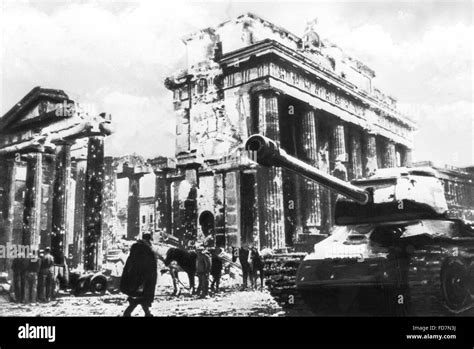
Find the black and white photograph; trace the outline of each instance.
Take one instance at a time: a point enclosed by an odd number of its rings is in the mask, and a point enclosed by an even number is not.
[[[414,323],[401,332],[404,341],[422,344],[433,341],[452,347],[460,333],[452,320],[474,316],[474,185],[473,2],[430,0],[408,1],[278,1],[0,0],[0,317],[6,323],[15,317],[15,339],[54,342],[61,329],[40,325],[39,319],[55,318],[58,326],[68,318],[113,318],[113,323],[131,323],[129,317],[149,317],[150,324],[164,317],[235,318],[269,318],[345,319],[346,324],[378,318],[404,318]]]

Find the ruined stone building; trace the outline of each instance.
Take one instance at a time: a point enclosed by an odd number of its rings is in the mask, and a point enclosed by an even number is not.
[[[444,165],[444,167],[434,163],[431,161],[421,161],[413,164],[414,167],[430,167],[437,171],[439,177],[443,183],[445,195],[450,212],[447,214],[452,218],[459,218],[466,221],[470,221],[474,223],[474,168],[473,166],[462,168]]]
[[[253,14],[245,14],[214,27],[201,30],[183,39],[187,52],[187,66],[165,81],[166,87],[173,92],[173,102],[177,120],[176,135],[176,162],[169,167],[163,161],[156,167],[157,181],[156,198],[158,214],[155,227],[186,240],[213,233],[219,246],[252,243],[260,247],[279,248],[313,242],[329,232],[331,225],[331,209],[335,197],[328,190],[283,169],[258,167],[243,151],[243,144],[250,134],[260,133],[276,141],[289,153],[329,173],[333,172],[336,160],[345,161],[349,180],[365,176],[381,167],[410,166],[415,124],[397,109],[397,101],[374,87],[375,72],[363,63],[348,55],[336,45],[322,38],[314,22],[301,38]]]
[[[57,263],[61,262],[63,256],[70,257],[73,264],[83,263],[86,269],[96,269],[101,256],[100,249],[103,225],[103,193],[105,176],[104,169],[104,138],[111,133],[109,116],[102,114],[95,116],[90,114],[76,102],[72,101],[64,91],[36,87],[8,111],[0,120],[0,242],[3,246],[14,245],[26,245],[36,249],[50,246]],[[2,259],[0,269],[8,270],[8,259]]]

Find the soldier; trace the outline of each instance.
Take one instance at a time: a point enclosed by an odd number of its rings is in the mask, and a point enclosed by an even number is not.
[[[129,296],[128,299],[129,304],[124,313],[124,317],[129,317],[137,306],[141,305],[147,317],[153,316],[149,310],[154,300],[155,288],[157,280],[157,261],[153,251],[151,242],[152,238],[151,234],[145,233],[142,239],[137,242],[131,247],[130,254],[124,267],[120,285],[120,290]]]
[[[50,247],[46,247],[44,253],[44,254],[41,260],[40,271],[39,273],[41,281],[41,289],[40,296],[44,301],[49,302],[53,296],[54,290],[54,259],[50,252]]]
[[[40,260],[37,255],[29,260],[26,267],[25,276],[24,292],[24,296],[23,303],[36,303],[37,301],[38,276],[40,268]]]
[[[207,297],[209,288],[209,276],[211,269],[211,257],[202,244],[198,244],[196,247],[196,251],[197,255],[196,260],[196,273],[198,277],[198,284],[197,295],[201,298]]]
[[[26,268],[28,261],[23,258],[15,258],[12,263],[13,279],[13,285],[15,300],[18,303],[23,302],[24,298],[25,282],[25,274]]]

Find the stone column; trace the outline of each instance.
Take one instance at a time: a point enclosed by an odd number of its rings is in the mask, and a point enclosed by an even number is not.
[[[94,136],[89,138],[87,161],[87,169],[85,179],[85,194],[84,201],[85,205],[84,218],[84,243],[84,270],[95,270],[99,267],[100,255],[100,244],[102,224],[102,193],[104,181],[104,141],[103,136]]]
[[[140,232],[140,206],[139,202],[140,192],[140,180],[143,176],[143,174],[131,174],[128,176],[129,182],[128,210],[127,219],[127,239],[134,239]]]
[[[345,135],[345,126],[339,123],[333,126],[331,134],[330,151],[331,170],[330,174],[335,176],[343,180],[347,180],[347,172],[345,166],[345,162],[343,165],[342,163],[336,166],[336,160],[341,157],[347,160],[346,144]],[[331,226],[335,225],[334,224],[334,215],[336,202],[339,194],[337,194],[334,190],[330,190],[330,197],[331,213],[330,218]]]
[[[84,234],[85,192],[85,180],[87,169],[87,163],[86,158],[74,158],[75,166],[75,170],[74,175],[76,183],[75,189],[74,216],[74,231],[73,244],[74,248],[73,259],[73,266],[76,267],[84,262]]]
[[[68,178],[69,180],[71,169],[71,159],[70,152],[71,144],[67,143],[57,145],[56,149],[55,172],[55,177],[53,189],[52,216],[51,248],[51,252],[58,264],[60,260],[65,255],[66,251],[65,245],[66,229],[66,221],[68,205],[67,198]]]
[[[182,199],[185,199],[181,202],[184,204],[181,212],[183,219],[183,237],[184,245],[187,246],[191,243],[196,241],[197,235],[197,230],[198,219],[197,214],[198,210],[197,201],[197,189],[199,185],[199,181],[198,164],[193,164],[188,166],[185,170],[185,179],[188,185],[189,190]]]
[[[260,248],[279,248],[285,246],[284,215],[282,181],[282,173],[281,168],[259,166],[257,172],[257,184],[259,196],[259,212]],[[274,91],[263,91],[258,93],[258,117],[259,133],[275,141],[279,144],[280,140],[278,97]]]
[[[366,133],[365,136],[365,147],[364,151],[365,155],[364,164],[365,162],[364,171],[364,176],[369,176],[374,173],[374,171],[378,168],[377,161],[376,137],[374,134]]]
[[[0,167],[1,165],[0,174],[0,180],[3,179],[3,183],[0,183],[3,187],[2,197],[0,201],[0,210],[2,214],[0,218],[0,243],[5,247],[8,243],[12,243],[13,235],[14,208],[15,200],[16,167],[17,167],[15,159],[11,158],[0,159]],[[2,267],[1,271],[5,271],[11,274],[11,260],[2,258],[0,261],[2,263]]]
[[[240,208],[239,191],[240,183],[239,172],[235,171],[230,171],[225,174],[224,179],[224,193],[225,209],[224,214],[225,220],[225,246],[241,246],[241,236],[239,235],[240,227]],[[222,248],[224,244],[222,242],[216,241],[216,244]]]
[[[103,237],[102,241],[106,244],[111,242],[113,243],[116,237],[114,233],[116,228],[117,210],[116,180],[117,176],[113,157],[109,156],[104,158],[104,174],[103,197],[102,222],[102,235]],[[104,246],[105,250],[108,246]]]
[[[317,233],[321,223],[320,194],[320,186],[315,182],[306,178],[302,178],[301,182],[302,186],[301,190],[303,197],[301,201],[302,206],[303,230],[306,233]],[[314,167],[318,167],[318,154],[317,141],[318,137],[317,132],[318,128],[314,110],[309,110],[304,113],[302,118],[301,133],[298,137],[301,143],[300,158],[303,161]]]
[[[31,153],[26,156],[27,162],[24,205],[23,218],[24,227],[21,241],[22,245],[28,245],[36,247],[38,245],[40,236],[41,210],[42,162],[43,154],[38,152],[39,153]]]
[[[217,247],[224,247],[226,240],[226,214],[225,195],[226,193],[224,189],[224,173],[214,173],[214,205],[215,227],[214,231],[215,237],[215,242]],[[241,184],[239,187],[242,188]]]
[[[391,168],[396,167],[396,155],[395,144],[394,142],[390,140],[386,140],[384,143],[383,160],[383,167],[386,168]]]
[[[318,169],[328,174],[331,172],[330,167],[330,151],[329,146],[331,133],[331,129],[326,120],[323,114],[318,113],[318,137],[317,141],[318,145]],[[320,230],[322,234],[328,234],[330,230],[332,213],[331,212],[331,197],[329,189],[323,186],[320,186],[320,196],[321,226]]]
[[[400,148],[402,149],[401,153],[401,166],[404,167],[411,167],[412,165],[412,149],[411,149],[404,146]]]
[[[345,130],[344,125],[340,124],[336,124],[338,125],[335,125],[332,131],[332,149],[331,153],[332,161],[334,162],[338,156],[342,155],[346,156],[345,132]]]
[[[361,137],[360,132],[356,130],[352,130],[350,133],[351,165],[351,179],[355,179],[363,177],[362,154]]]
[[[172,233],[171,203],[171,192],[170,183],[168,183],[168,177],[167,179],[168,170],[164,169],[159,170],[155,170],[155,199],[157,215],[155,221],[155,225],[156,229],[171,235]]]

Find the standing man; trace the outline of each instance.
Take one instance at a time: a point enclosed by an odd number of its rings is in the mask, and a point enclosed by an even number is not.
[[[14,293],[15,298],[15,302],[20,303],[24,302],[25,278],[26,268],[28,263],[27,259],[18,257],[13,260],[12,264]]]
[[[199,298],[203,298],[207,297],[209,288],[209,276],[211,269],[211,257],[201,244],[196,245],[196,251],[197,255],[196,260],[196,273],[198,277],[198,283],[199,281],[197,292]]]
[[[155,290],[157,279],[157,261],[154,253],[152,249],[152,236],[148,233],[144,233],[141,240],[132,245],[129,256],[124,267],[120,285],[121,292],[128,295],[128,300],[129,304],[124,313],[124,317],[129,317],[137,306],[141,304],[146,316],[153,316],[149,309],[154,299]]]
[[[36,303],[37,301],[38,276],[40,268],[40,259],[36,256],[28,260],[26,269],[25,278],[24,303]]]
[[[43,301],[49,302],[53,296],[55,283],[54,282],[54,258],[51,254],[49,246],[44,249],[44,255],[41,260],[39,276],[40,275],[41,283],[41,290],[40,294]]]

